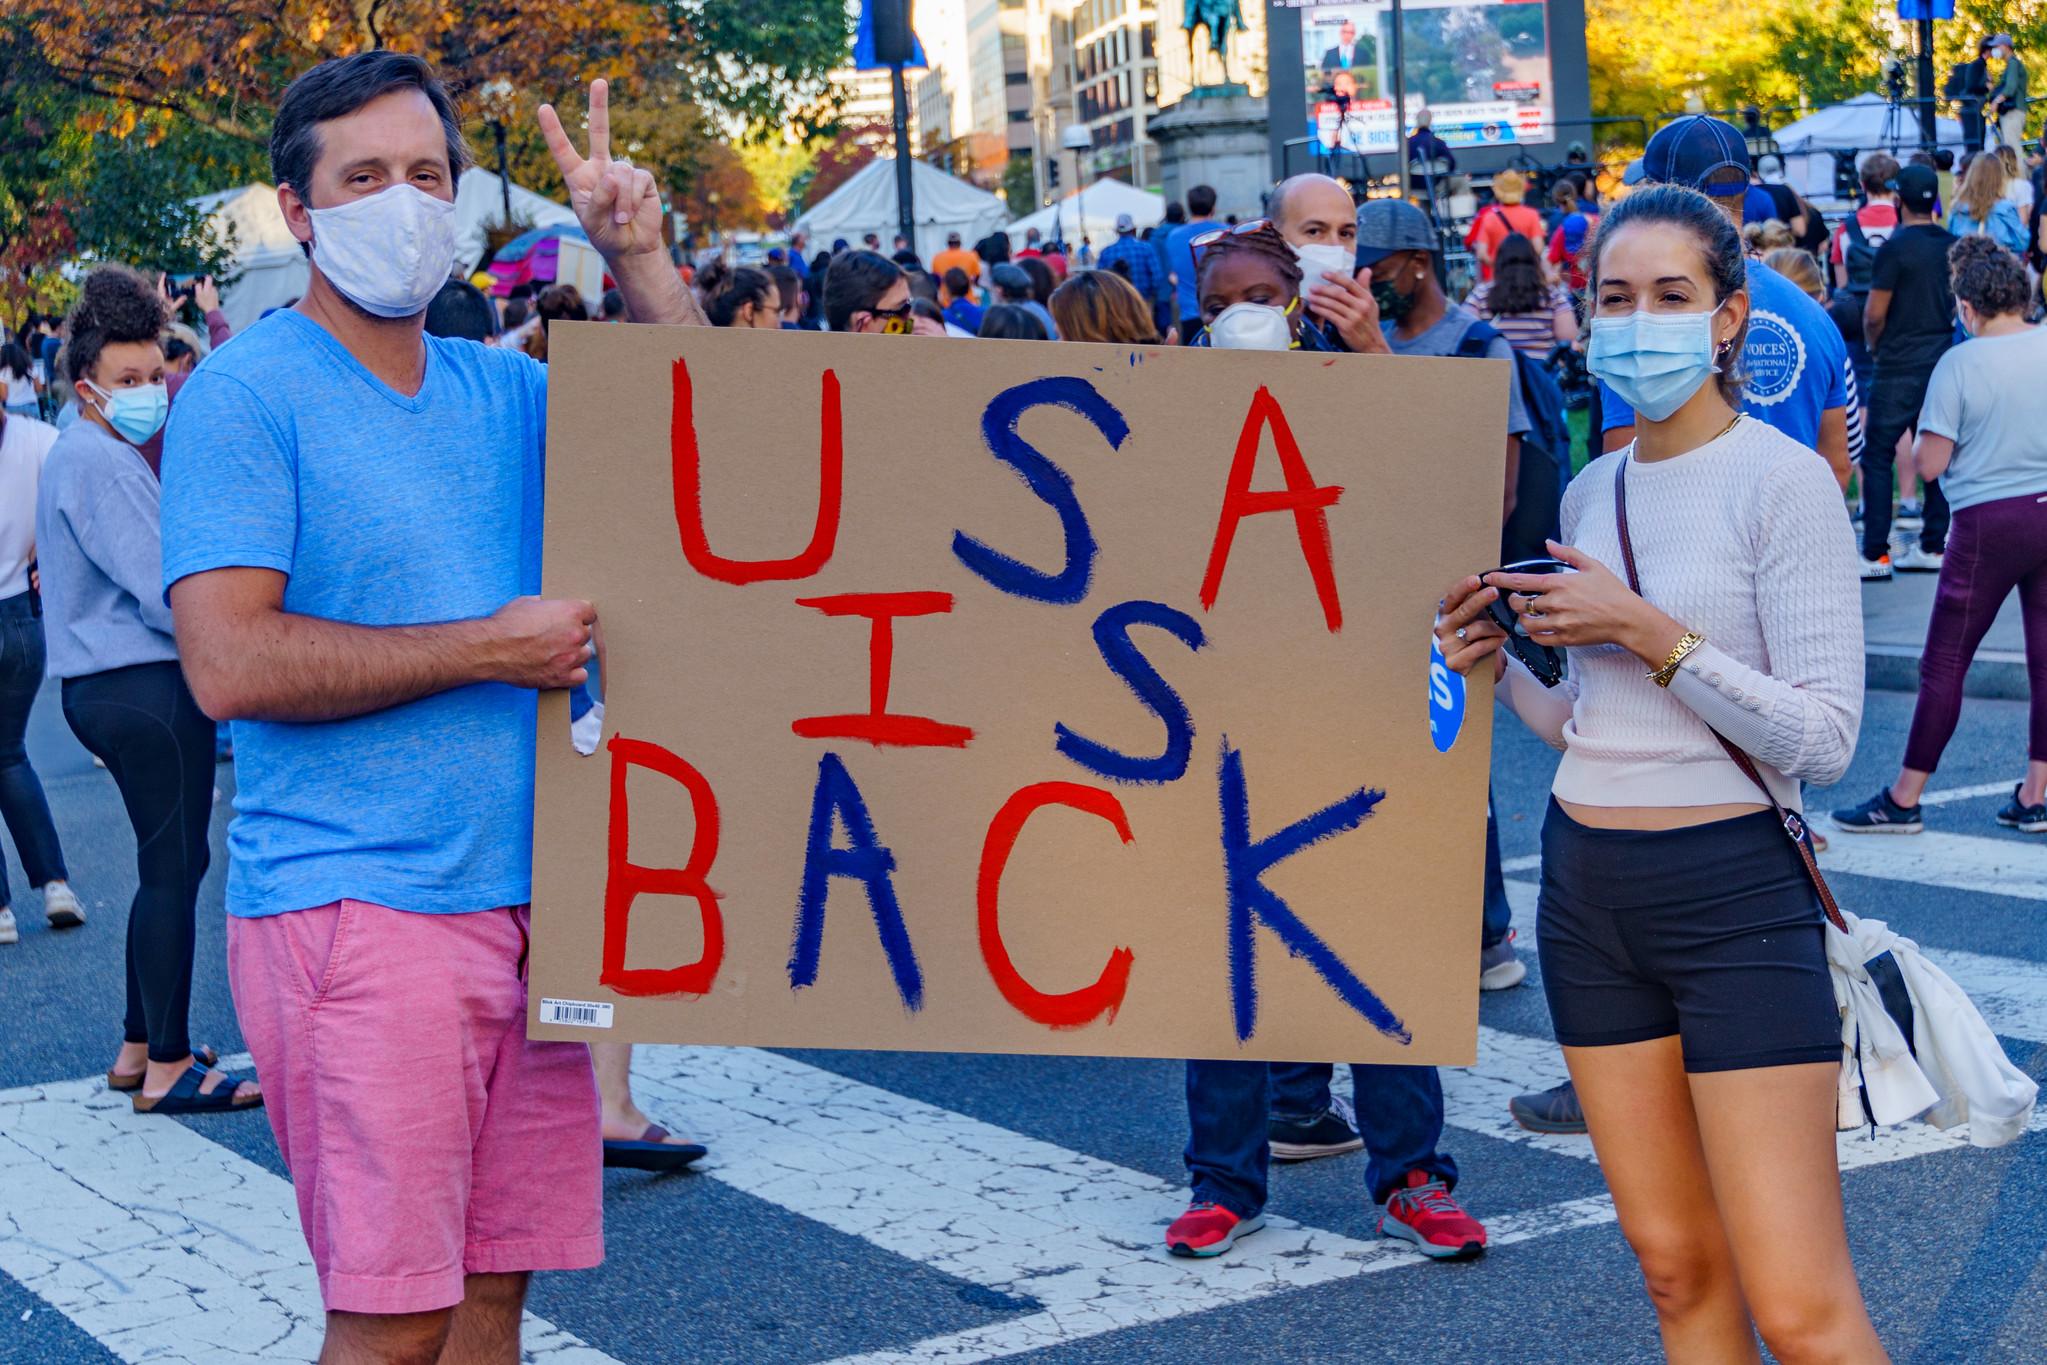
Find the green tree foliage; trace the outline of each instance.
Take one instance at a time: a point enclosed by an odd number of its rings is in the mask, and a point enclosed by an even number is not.
[[[1652,124],[1696,99],[1706,109],[1731,110],[1752,104],[1765,108],[1816,108],[1881,88],[1883,61],[1895,55],[1910,65],[1914,54],[1914,26],[1898,21],[1894,0],[1747,0],[1735,7],[1696,4],[1691,0],[1588,0],[1586,33],[1594,112],[1604,115],[1636,115]],[[1970,58],[1979,39],[1995,31],[2013,34],[2022,58],[2030,55],[2040,78],[2047,78],[2047,7],[2030,0],[1957,0],[1955,20],[1935,23],[1935,96],[1953,64]],[[1944,101],[1939,112],[1953,114]]]
[[[1005,166],[1001,184],[1001,193],[1011,212],[1020,216],[1035,211],[1039,206],[1036,201],[1034,169],[1029,156],[1012,156]]]

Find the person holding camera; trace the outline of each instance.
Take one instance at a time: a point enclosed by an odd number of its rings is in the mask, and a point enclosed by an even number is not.
[[[1639,1260],[1669,1358],[1681,1360],[1756,1360],[1755,1332],[1779,1359],[1885,1360],[1859,1291],[1847,1241],[1833,1127],[1842,1047],[1818,901],[1793,836],[1801,779],[1831,784],[1848,768],[1861,716],[1864,666],[1855,554],[1836,482],[1811,449],[1741,410],[1741,363],[1752,304],[1740,233],[1726,213],[1695,189],[1668,183],[1637,190],[1608,212],[1595,243],[1588,366],[1635,409],[1635,440],[1591,464],[1566,494],[1553,574],[1492,571],[1449,586],[1435,631],[1452,670],[1495,669],[1503,699],[1531,729],[1563,752],[1543,830],[1539,947],[1546,999],[1626,1238]]]

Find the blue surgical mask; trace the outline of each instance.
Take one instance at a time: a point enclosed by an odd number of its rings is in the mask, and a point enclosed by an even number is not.
[[[111,427],[132,445],[140,446],[158,433],[166,422],[168,407],[167,385],[160,382],[110,392],[87,380],[88,385],[102,397],[101,412]]]
[[[1653,313],[1639,310],[1623,316],[1592,318],[1586,361],[1588,371],[1608,384],[1643,419],[1662,422],[1683,406],[1709,377],[1721,371],[1716,359],[1712,325],[1719,308],[1702,313]]]

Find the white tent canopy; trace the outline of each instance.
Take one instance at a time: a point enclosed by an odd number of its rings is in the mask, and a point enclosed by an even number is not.
[[[503,223],[504,205],[500,179],[495,173],[473,166],[459,177],[456,196],[456,263],[458,273],[467,276],[486,264],[487,232]],[[522,231],[531,228],[575,224],[577,220],[571,208],[513,183],[510,192],[513,221]]]
[[[1005,230],[1016,248],[1024,245],[1027,230],[1035,227],[1047,242],[1061,235],[1070,248],[1077,248],[1083,236],[1089,238],[1096,252],[1115,240],[1115,218],[1129,213],[1139,231],[1163,221],[1165,202],[1162,196],[1114,179],[1102,178],[1051,206],[1047,206],[1012,223]]]
[[[915,159],[911,162],[913,201],[913,248],[927,264],[945,247],[948,232],[958,232],[965,246],[1001,228],[1010,215],[1002,199]],[[899,230],[894,159],[881,157],[861,169],[821,202],[802,213],[793,228],[809,234],[814,246],[828,246],[835,239],[843,237],[857,246],[865,233],[876,233],[886,247]]]
[[[232,226],[235,253],[230,270],[240,278],[222,290],[222,311],[237,334],[258,320],[265,310],[285,304],[303,295],[309,276],[307,258],[285,223],[274,187],[261,183],[196,197],[189,202],[206,214],[218,238],[227,240],[227,229]]]
[[[1920,133],[1916,113],[1909,105],[1893,111],[1882,94],[1867,92],[1799,119],[1773,133],[1783,156],[1787,183],[1797,192],[1817,201],[1834,197],[1834,152],[1856,152],[1858,162],[1879,149],[1903,157],[1919,148]],[[1955,150],[1958,158],[1965,145],[1959,121],[1940,117],[1936,122],[1937,145]]]

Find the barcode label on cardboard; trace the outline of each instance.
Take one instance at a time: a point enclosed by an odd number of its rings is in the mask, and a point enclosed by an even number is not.
[[[613,1025],[613,1004],[543,997],[540,1004],[539,1021],[544,1024],[570,1025],[603,1029],[610,1029]]]

